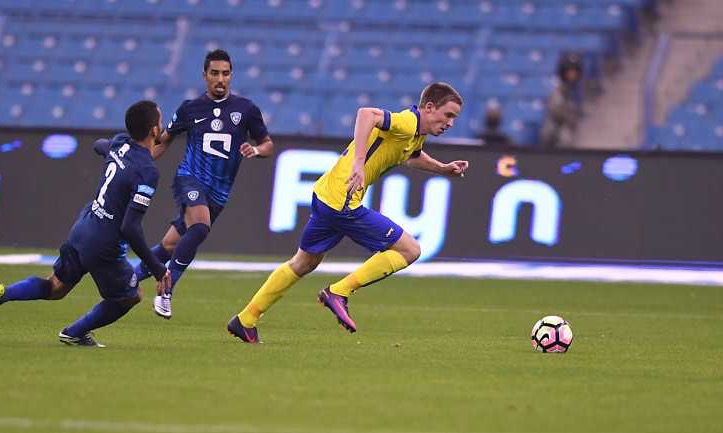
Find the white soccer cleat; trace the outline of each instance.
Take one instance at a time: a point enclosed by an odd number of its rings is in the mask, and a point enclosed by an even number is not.
[[[105,348],[105,345],[96,341],[91,331],[82,336],[78,337],[74,337],[69,335],[65,333],[67,329],[63,329],[58,335],[59,341],[67,345],[72,346],[90,347]]]
[[[156,314],[161,317],[165,319],[171,319],[172,315],[171,302],[172,295],[168,294],[163,294],[159,296],[155,296],[153,304],[153,309]]]

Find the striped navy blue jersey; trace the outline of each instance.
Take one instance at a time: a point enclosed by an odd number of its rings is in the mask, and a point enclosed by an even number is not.
[[[186,131],[187,141],[185,154],[177,169],[176,176],[193,176],[207,187],[210,196],[218,205],[224,205],[227,201],[242,159],[240,147],[250,137],[258,143],[262,141],[268,134],[259,109],[253,102],[248,99],[231,94],[225,99],[218,101],[213,100],[205,94],[195,99],[184,101],[177,110],[167,128],[168,134],[175,135]]]
[[[105,160],[94,198],[81,212],[69,235],[69,241],[83,256],[104,259],[111,259],[125,256],[129,246],[120,231],[128,206],[145,212],[157,187],[160,174],[154,164],[149,150],[133,141],[126,133],[116,135],[112,140],[109,153]]]

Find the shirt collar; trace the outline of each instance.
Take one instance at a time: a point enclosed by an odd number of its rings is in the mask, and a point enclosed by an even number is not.
[[[227,95],[227,96],[221,99],[213,99],[209,96],[207,92],[204,92],[204,96],[211,101],[216,103],[220,103],[225,101],[229,98],[230,94],[230,91]]]
[[[420,122],[421,124],[420,118],[420,114],[416,105],[411,105],[409,109],[410,109],[410,111],[416,115],[417,121],[416,131],[415,136],[419,136],[420,134]]]

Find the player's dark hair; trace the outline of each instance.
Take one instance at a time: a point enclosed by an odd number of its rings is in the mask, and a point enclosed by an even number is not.
[[[225,50],[219,49],[215,50],[210,52],[206,55],[204,63],[204,73],[208,70],[211,61],[225,61],[229,63],[231,71],[233,68],[230,56]]]
[[[152,128],[158,125],[160,118],[160,112],[156,103],[148,100],[143,100],[135,103],[128,108],[125,114],[125,123],[127,131],[133,140],[140,141],[148,137]]]
[[[449,84],[442,82],[435,82],[425,87],[420,96],[420,107],[423,107],[427,102],[432,102],[436,108],[440,107],[450,101],[457,102],[460,106],[463,104],[463,100],[460,94]]]

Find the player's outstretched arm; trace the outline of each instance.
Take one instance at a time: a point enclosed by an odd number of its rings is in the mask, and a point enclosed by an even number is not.
[[[143,231],[141,222],[145,212],[132,206],[128,206],[121,226],[121,232],[123,236],[128,242],[131,248],[138,257],[147,265],[155,279],[160,282],[164,281],[167,270],[166,268],[151,251],[146,242]]]
[[[259,157],[264,158],[273,155],[273,148],[274,146],[271,138],[268,134],[259,142],[254,146],[246,142],[241,145],[240,150],[241,154],[246,158],[250,158]]]
[[[151,155],[154,160],[159,158],[167,151],[176,135],[171,134],[166,130],[161,134],[160,138],[156,144],[151,148]]]
[[[411,158],[404,163],[406,166],[420,170],[448,176],[455,177],[464,177],[465,172],[469,166],[469,162],[464,160],[458,160],[447,163],[443,163],[433,158],[423,151],[421,151],[417,157]]]

